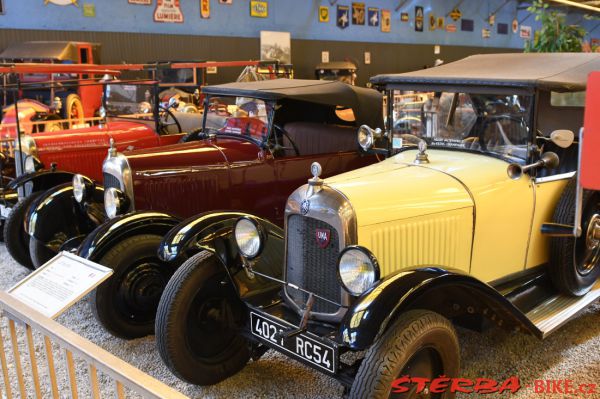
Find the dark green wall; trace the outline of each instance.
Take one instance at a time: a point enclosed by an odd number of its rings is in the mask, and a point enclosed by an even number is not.
[[[69,40],[97,42],[102,44],[102,63],[145,62],[153,60],[207,60],[222,61],[255,59],[259,57],[259,38],[216,37],[131,33],[56,31],[1,29],[0,34],[0,50],[12,43],[36,40]],[[403,72],[421,68],[425,65],[431,66],[437,57],[449,62],[472,54],[502,52],[514,52],[514,49],[502,49],[483,47],[441,46],[441,55],[434,55],[433,45],[423,45],[303,40],[292,40],[292,59],[296,78],[314,78],[314,66],[321,61],[321,51],[330,51],[330,61],[348,59],[353,60],[359,64],[358,85],[364,85],[370,76],[381,73],[390,73]],[[209,83],[219,83],[234,80],[241,70],[237,68],[221,68],[218,75],[209,76]],[[364,51],[371,51],[371,65],[364,65]]]

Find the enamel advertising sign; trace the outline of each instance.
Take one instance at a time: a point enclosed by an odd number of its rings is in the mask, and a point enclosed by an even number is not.
[[[180,8],[180,0],[157,0],[156,7],[154,11],[154,22],[177,23],[184,23],[184,17],[182,12]]]

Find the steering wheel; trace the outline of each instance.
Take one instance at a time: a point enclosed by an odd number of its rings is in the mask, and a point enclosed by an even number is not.
[[[159,105],[159,116],[160,130],[159,134],[170,134],[167,127],[175,125],[177,128],[177,133],[181,133],[183,131],[179,122],[173,113],[170,109],[170,107],[164,107],[161,105]],[[167,123],[169,116],[174,122]],[[161,112],[164,114],[160,115],[160,113]]]
[[[276,124],[272,125],[276,131],[280,133],[281,133],[282,136],[286,137],[292,146],[292,148],[288,147],[285,147],[277,143],[273,146],[273,151],[275,152],[281,150],[293,150],[296,156],[300,156],[300,153],[298,147],[290,137],[286,130],[282,127]]]

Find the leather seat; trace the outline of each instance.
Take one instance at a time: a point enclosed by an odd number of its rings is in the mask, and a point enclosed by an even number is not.
[[[352,126],[329,125],[325,124],[306,122],[292,122],[286,124],[283,128],[298,147],[299,152],[301,156],[337,152],[354,151],[358,149],[357,138],[357,128]]]

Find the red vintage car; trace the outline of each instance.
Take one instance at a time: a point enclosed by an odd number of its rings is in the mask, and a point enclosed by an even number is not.
[[[317,161],[323,166],[323,175],[330,176],[376,162],[376,156],[360,153],[356,138],[358,127],[363,124],[382,126],[382,95],[374,90],[355,87],[339,82],[279,79],[259,82],[237,83],[204,87],[205,103],[203,128],[186,136],[183,143],[122,154],[117,148],[111,149],[103,165],[104,187],[87,177],[76,175],[71,184],[62,185],[46,192],[31,206],[27,226],[30,237],[30,253],[35,266],[39,266],[59,251],[75,249],[81,242],[80,255],[114,269],[115,274],[92,294],[95,312],[104,326],[115,335],[129,338],[147,335],[153,331],[155,312],[162,290],[177,266],[159,260],[157,253],[163,236],[183,219],[203,212],[225,209],[250,210],[282,226],[286,198],[298,185],[303,183],[312,162]],[[212,237],[223,227],[217,221],[204,232]]]
[[[24,215],[31,202],[44,191],[57,185],[71,180],[74,173],[82,173],[98,181],[102,181],[101,165],[111,142],[120,151],[129,151],[134,149],[168,145],[179,141],[185,132],[201,126],[201,114],[181,113],[159,104],[158,97],[159,88],[156,82],[139,83],[113,82],[105,85],[104,93],[105,107],[103,113],[106,119],[105,123],[85,128],[23,135],[3,154],[2,173],[5,177],[12,171],[17,177],[10,180],[0,193],[0,212],[4,221],[4,237],[7,249],[18,262],[26,266],[32,266],[28,248],[28,236],[23,229]]]

